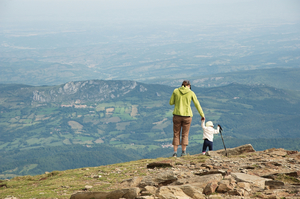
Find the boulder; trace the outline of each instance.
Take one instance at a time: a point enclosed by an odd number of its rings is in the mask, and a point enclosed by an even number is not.
[[[147,167],[148,168],[163,167],[163,168],[168,167],[173,167],[172,165],[172,161],[170,160],[162,160],[164,161],[155,162],[148,164]]]
[[[234,188],[230,185],[230,181],[228,180],[223,180],[218,183],[218,187],[216,191],[216,192],[221,193],[225,193],[233,189]]]
[[[138,195],[140,191],[140,189],[138,188],[132,188],[128,189],[122,189],[109,192],[79,192],[71,196],[70,199],[91,199],[89,198],[98,199],[116,199],[123,198],[130,199],[134,199],[139,196]]]
[[[215,182],[211,182],[213,183],[208,183],[204,189],[203,192],[203,194],[208,195],[209,195],[215,192],[218,186],[219,185]]]
[[[163,185],[165,186],[172,183],[177,180],[177,178],[174,173],[173,171],[165,171],[167,172],[158,173],[157,175],[153,176],[145,176],[141,181],[138,186],[141,188],[143,188],[147,186],[159,186]]]
[[[187,196],[182,190],[182,189],[177,186],[163,186],[158,189],[156,196],[160,199],[191,199],[191,197]]]
[[[197,189],[194,187],[190,185],[184,185],[180,186],[180,187],[185,194],[194,199],[205,199],[205,195],[201,193],[204,191],[201,189]]]
[[[222,176],[221,174],[213,174],[209,175],[201,176],[196,176],[186,179],[181,179],[171,184],[174,185],[181,185],[188,184],[193,186],[197,188],[197,189],[201,188],[204,189],[208,183],[214,182],[218,183],[217,182],[221,181],[223,177]]]
[[[264,178],[252,175],[240,173],[232,173],[231,175],[234,177],[237,182],[247,182],[253,184],[255,186],[259,187],[263,189],[265,188],[265,181],[268,181],[269,179]]]
[[[106,195],[107,196],[109,192],[78,192],[76,193],[72,195],[71,195],[70,199],[85,199],[89,198],[100,199],[106,199]]]
[[[143,177],[133,177],[135,178],[125,180],[121,182],[121,186],[122,185],[125,187],[138,187],[139,183],[142,181]]]
[[[266,180],[265,185],[270,187],[272,189],[280,188],[284,186],[285,185],[284,182],[276,180],[269,180],[271,181],[267,181]]]
[[[227,155],[239,155],[245,153],[255,152],[255,151],[251,144],[245,144],[247,145],[243,145],[238,147],[233,148],[229,148],[225,151],[224,149],[222,150],[215,151],[218,153],[222,155],[225,155],[227,150]]]
[[[143,196],[155,195],[155,194],[157,190],[157,188],[153,186],[147,186],[143,188],[141,194]]]

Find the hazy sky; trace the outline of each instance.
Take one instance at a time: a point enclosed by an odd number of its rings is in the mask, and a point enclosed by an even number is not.
[[[6,22],[37,22],[39,21],[52,22],[58,21],[63,22],[75,22],[79,21],[102,22],[118,23],[127,22],[162,22],[169,21],[180,22],[185,21],[207,23],[215,23],[234,22],[243,20],[248,22],[266,22],[283,20],[284,21],[300,21],[300,0],[205,0],[136,0],[0,0],[0,25]]]

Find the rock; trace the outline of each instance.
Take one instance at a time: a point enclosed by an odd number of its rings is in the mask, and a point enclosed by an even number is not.
[[[299,171],[289,172],[291,173],[286,173],[284,174],[290,176],[295,177],[299,177],[300,175],[300,170]]]
[[[197,189],[201,188],[204,189],[208,183],[214,182],[218,182],[223,179],[221,174],[212,174],[210,175],[200,176],[196,176],[185,179],[181,179],[171,184],[174,185],[181,185],[188,184],[193,186],[197,188]]]
[[[243,189],[247,191],[248,192],[252,191],[251,190],[251,188],[250,183],[242,182],[238,182],[237,185],[238,187]]]
[[[221,193],[225,193],[233,189],[232,185],[231,187],[230,184],[229,180],[223,180],[218,183],[218,187],[216,191],[216,192]]]
[[[192,199],[184,193],[178,186],[163,186],[158,189],[156,196],[160,199]]]
[[[85,190],[87,190],[93,188],[93,186],[87,185],[85,186]]]
[[[255,152],[255,151],[251,144],[245,144],[247,145],[243,145],[235,148],[229,148],[227,149],[227,153],[228,157],[230,155],[239,155],[245,153]],[[224,155],[226,154],[225,150],[218,150],[220,151],[216,151],[220,154]]]
[[[259,187],[263,189],[265,188],[265,181],[269,180],[268,179],[252,175],[245,174],[241,173],[232,173],[231,175],[237,180],[235,181],[241,182],[245,182],[252,183],[254,185]]]
[[[142,197],[143,196],[155,195],[155,194],[157,190],[157,188],[153,186],[148,186],[144,187],[141,193]]]
[[[217,174],[222,174],[224,177],[226,175],[226,171],[222,170],[212,170],[208,171],[199,173],[195,173],[195,175],[204,176],[204,175]]]
[[[177,178],[174,173],[173,171],[165,171],[167,172],[158,173],[157,175],[153,176],[145,176],[141,181],[139,184],[140,189],[141,188],[144,188],[146,186],[155,186],[164,185],[164,186],[172,183],[177,180]]]
[[[135,199],[137,197],[140,190],[139,188],[132,188],[128,189],[122,189],[113,191],[108,193],[105,199],[117,199],[122,198],[131,199]]]
[[[204,189],[203,192],[203,194],[208,195],[209,195],[215,192],[218,186],[219,185],[215,182],[211,182],[213,183],[208,183]]]
[[[266,180],[265,185],[270,187],[272,189],[276,188],[280,188],[285,185],[284,182],[276,180],[269,180],[271,181],[267,181]]]
[[[80,192],[76,193],[72,195],[71,195],[70,199],[85,199],[89,198],[100,199],[106,199],[106,198],[108,194],[108,192]]]
[[[130,188],[126,194],[122,196],[124,197],[122,198],[130,199],[134,199],[139,195],[140,191],[140,189],[138,188]]]
[[[230,190],[228,193],[229,195],[234,196],[243,196],[244,194],[244,190],[240,189],[232,189],[234,190]]]
[[[169,167],[173,167],[172,165],[172,161],[170,160],[163,160],[165,161],[155,162],[151,163],[147,165],[147,168],[152,168],[152,169],[156,167],[164,167],[162,168]]]
[[[222,199],[225,198],[220,195],[211,195],[207,198],[210,199]]]
[[[92,198],[97,199],[118,199],[123,198],[130,199],[134,199],[139,196],[138,195],[140,191],[140,189],[138,188],[132,188],[128,189],[123,189],[117,190],[110,192],[79,192],[71,196],[70,199],[88,199]]]
[[[7,197],[3,199],[19,199],[17,197],[11,196],[7,196]]]
[[[143,177],[133,177],[135,178],[125,180],[121,182],[121,186],[122,185],[125,187],[138,187],[139,183],[142,181]]]
[[[199,190],[194,187],[190,185],[184,185],[180,186],[180,187],[185,194],[194,199],[205,199],[205,195],[202,194],[203,190],[201,189],[199,189]]]

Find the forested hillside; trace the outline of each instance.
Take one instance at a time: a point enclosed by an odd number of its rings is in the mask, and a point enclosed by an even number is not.
[[[0,85],[0,156],[3,161],[0,162],[0,168],[1,178],[13,177],[15,175],[38,174],[47,171],[89,166],[102,165],[142,158],[152,158],[171,155],[172,148],[172,113],[173,107],[169,105],[169,99],[174,88],[168,86],[142,83],[131,81],[113,81],[92,80],[88,81],[70,82],[62,85],[37,87],[24,85]],[[242,143],[255,143],[258,150],[281,146],[290,150],[299,150],[299,129],[300,93],[287,90],[283,90],[263,85],[254,85],[231,84],[226,86],[211,88],[205,88],[191,87],[198,97],[205,114],[206,119],[221,124],[224,130],[224,137],[229,147]],[[200,124],[200,117],[192,104],[194,115],[190,133],[189,153],[198,153],[202,142],[202,130]],[[222,145],[217,134],[216,139],[216,148],[222,148]],[[290,144],[279,144],[282,139]]]

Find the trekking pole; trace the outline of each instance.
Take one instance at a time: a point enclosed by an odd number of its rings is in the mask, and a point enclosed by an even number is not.
[[[222,134],[222,130],[223,130],[221,126],[218,124],[219,128],[219,130],[223,143],[225,151],[225,156],[228,156],[226,148]]]

